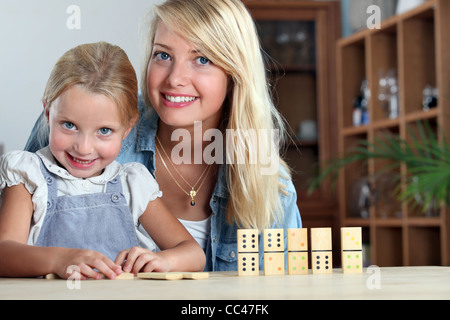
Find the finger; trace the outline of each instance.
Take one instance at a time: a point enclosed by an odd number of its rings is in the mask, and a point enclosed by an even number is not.
[[[134,247],[129,250],[129,251],[124,264],[123,265],[123,270],[126,272],[131,272],[134,268],[135,261],[137,260],[144,251],[145,250],[139,247]]]
[[[99,271],[100,277],[97,274],[96,279],[101,279],[101,274],[105,275],[107,278],[111,279],[115,279],[117,275],[121,274],[122,271],[120,266],[115,264],[113,261],[108,258],[104,257],[100,258],[95,258],[93,261],[91,266]]]
[[[80,268],[81,267],[76,265],[72,265],[68,267],[65,274],[62,278],[69,280],[86,280],[87,278],[85,275],[81,274]]]
[[[84,263],[81,263],[79,266],[79,273],[80,273],[82,277],[87,278],[97,279],[101,279],[101,274],[93,269],[92,267]]]
[[[148,252],[144,254],[141,254],[138,258],[134,263],[132,270],[132,272],[136,274],[142,271],[143,272],[150,272],[154,271],[154,266],[155,254],[152,252]]]
[[[147,257],[146,264],[140,269],[144,270],[141,272],[166,272],[170,271],[170,269],[165,259],[157,254],[158,253],[150,252],[148,256]]]
[[[126,261],[128,254],[130,250],[131,249],[127,249],[120,252],[119,253],[116,258],[114,262],[118,265],[123,266],[124,262]]]

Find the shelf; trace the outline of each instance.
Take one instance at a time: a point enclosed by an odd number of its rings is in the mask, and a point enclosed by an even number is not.
[[[356,135],[367,134],[368,131],[370,127],[369,125],[363,125],[361,126],[357,126],[347,127],[342,130],[342,134],[344,137],[347,136],[352,136]]]
[[[438,227],[442,225],[442,219],[439,217],[417,217],[411,218],[411,217],[407,219],[407,224],[408,226],[419,227]]]
[[[347,218],[345,221],[345,226],[348,227],[357,227],[355,226],[362,227],[368,227],[370,224],[370,219],[358,218]]]
[[[370,226],[387,227],[438,227],[442,225],[442,219],[439,217],[431,217],[413,218],[409,218],[405,220],[400,218],[377,218],[373,219],[367,218],[356,218],[350,217],[345,219],[345,225],[350,227],[351,226],[357,226],[366,227]]]
[[[450,0],[429,0],[422,5],[401,15],[394,16],[382,22],[381,29],[365,30],[337,42],[338,66],[338,94],[339,154],[343,155],[364,139],[370,144],[382,139],[385,133],[394,135],[408,142],[421,137],[417,122],[428,122],[435,135],[442,141],[450,126],[450,16]],[[394,187],[385,186],[377,190],[377,202],[372,202],[370,207],[357,208],[356,212],[370,213],[368,219],[358,218],[355,214],[355,189],[361,192],[365,181],[370,183],[371,191],[379,183],[390,179],[379,180],[379,174],[386,166],[394,164],[393,160],[370,159],[366,161],[345,167],[339,177],[339,201],[341,226],[362,226],[369,235],[368,247],[370,248],[371,263],[381,266],[422,265],[450,265],[450,210],[443,208],[429,216],[409,204],[399,201],[393,194]],[[370,123],[360,126],[353,126],[353,101],[361,92],[361,83],[365,78],[368,82],[370,90],[368,108]],[[398,116],[390,118],[378,93],[385,93],[382,78],[387,73],[396,80],[398,92]],[[439,93],[438,106],[425,111],[423,109],[423,89],[428,85],[438,88]],[[394,168],[391,174],[406,175],[408,169],[403,163]],[[404,189],[406,181],[402,181],[400,186]]]
[[[422,110],[409,113],[405,116],[405,121],[408,123],[415,122],[419,120],[425,120],[434,119],[438,117],[439,111],[439,107],[435,108],[434,108],[427,111]]]

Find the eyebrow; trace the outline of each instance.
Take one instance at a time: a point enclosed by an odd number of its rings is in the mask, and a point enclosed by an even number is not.
[[[153,46],[159,46],[164,48],[168,50],[173,50],[172,47],[171,47],[168,45],[160,43],[154,43]],[[199,50],[194,49],[189,52],[193,54],[198,54],[202,52]]]

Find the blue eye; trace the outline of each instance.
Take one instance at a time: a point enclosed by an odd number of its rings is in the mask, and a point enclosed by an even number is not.
[[[98,131],[100,135],[106,135],[104,136],[111,134],[112,130],[108,128],[102,128],[98,130]]]
[[[168,53],[164,52],[157,52],[153,55],[157,58],[164,61],[170,60],[170,55]]]
[[[199,64],[204,65],[206,65],[211,62],[210,61],[208,58],[204,57],[198,57],[197,60]]]
[[[75,130],[76,128],[75,124],[74,124],[71,122],[63,122],[62,126],[66,129],[71,130]]]

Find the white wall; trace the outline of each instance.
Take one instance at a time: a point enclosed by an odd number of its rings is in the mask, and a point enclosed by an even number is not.
[[[23,149],[35,121],[42,110],[41,99],[50,72],[58,58],[67,50],[79,44],[88,42],[105,41],[121,46],[127,53],[139,77],[140,73],[142,28],[142,24],[146,15],[159,0],[132,0],[128,1],[118,0],[0,0],[0,154],[3,145],[3,152],[19,149]],[[66,21],[75,22],[73,12],[67,13],[67,8],[72,5],[77,5],[80,9],[80,29],[69,29]]]

